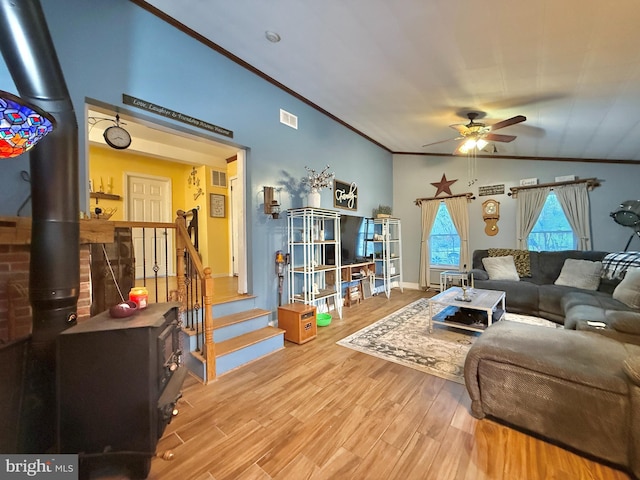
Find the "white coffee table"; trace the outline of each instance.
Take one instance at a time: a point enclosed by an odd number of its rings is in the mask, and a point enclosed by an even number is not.
[[[463,293],[462,288],[458,287],[452,287],[428,299],[429,311],[429,332],[433,332],[433,324],[440,324],[467,330],[482,332],[495,321],[503,320],[505,313],[505,292],[500,291],[477,289],[467,289],[467,294],[471,301],[456,300],[456,297],[461,297]],[[445,321],[446,318],[461,309],[466,309],[486,312],[487,318],[487,324],[468,324],[452,321]],[[434,314],[434,306],[442,306],[441,310]],[[494,319],[494,313],[498,315]]]

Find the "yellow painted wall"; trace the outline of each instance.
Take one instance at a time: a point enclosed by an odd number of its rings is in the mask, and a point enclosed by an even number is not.
[[[227,194],[226,188],[212,187],[210,168],[203,166],[195,168],[203,193],[194,199],[197,187],[188,183],[193,167],[182,163],[165,161],[129,152],[94,146],[90,146],[89,178],[92,180],[94,191],[99,191],[102,185],[104,192],[119,195],[121,200],[111,200],[99,199],[96,205],[96,199],[91,199],[91,212],[98,206],[104,210],[117,209],[110,220],[125,220],[126,188],[124,184],[124,172],[170,178],[172,187],[171,210],[173,214],[171,221],[175,220],[175,212],[179,209],[190,210],[199,206],[199,244],[203,265],[211,267],[213,276],[229,275],[230,255],[230,247],[228,221],[228,197],[225,218],[212,218],[209,214],[209,193]],[[109,183],[113,186],[109,192]]]
[[[187,179],[193,167],[183,164],[163,161],[133,153],[98,147],[90,146],[89,178],[93,183],[94,191],[99,191],[102,183],[105,193],[112,193],[121,196],[121,200],[117,201],[99,199],[98,206],[104,209],[117,208],[116,212],[110,220],[126,220],[124,216],[126,200],[126,187],[124,183],[124,172],[171,178],[172,189],[171,208],[172,216],[170,221],[175,220],[175,211],[193,203],[186,203],[187,186]],[[91,199],[91,211],[96,207],[96,199]],[[111,181],[113,185],[112,191],[108,192],[108,185]]]

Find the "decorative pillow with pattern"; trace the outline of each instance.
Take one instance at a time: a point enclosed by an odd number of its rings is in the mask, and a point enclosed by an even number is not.
[[[518,273],[519,277],[531,277],[530,252],[527,250],[494,248],[488,248],[488,255],[492,257],[513,256],[516,269]]]

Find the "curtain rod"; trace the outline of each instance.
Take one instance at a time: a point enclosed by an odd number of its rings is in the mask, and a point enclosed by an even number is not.
[[[553,187],[585,183],[587,184],[587,188],[590,190],[601,185],[597,178],[593,177],[594,178],[579,179],[567,181],[532,185],[512,187],[510,189],[511,192],[507,194],[517,199],[517,194],[519,190],[526,190],[530,189],[551,187],[553,191]]]
[[[452,195],[445,197],[439,197],[421,198],[417,198],[414,203],[419,206],[421,202],[425,201],[438,200],[443,200],[448,198],[463,197],[467,197],[468,200],[472,200],[476,198],[471,192],[466,193],[453,195]]]

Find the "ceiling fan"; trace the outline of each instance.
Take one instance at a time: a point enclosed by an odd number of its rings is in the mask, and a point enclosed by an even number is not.
[[[526,121],[526,116],[518,115],[513,117],[496,123],[492,125],[487,125],[483,123],[474,121],[481,115],[479,112],[468,112],[467,116],[469,120],[469,124],[454,124],[449,126],[459,133],[458,137],[431,143],[422,146],[425,147],[454,140],[463,140],[453,153],[467,154],[475,150],[481,150],[487,146],[489,142],[512,142],[517,136],[492,133],[496,130]]]

